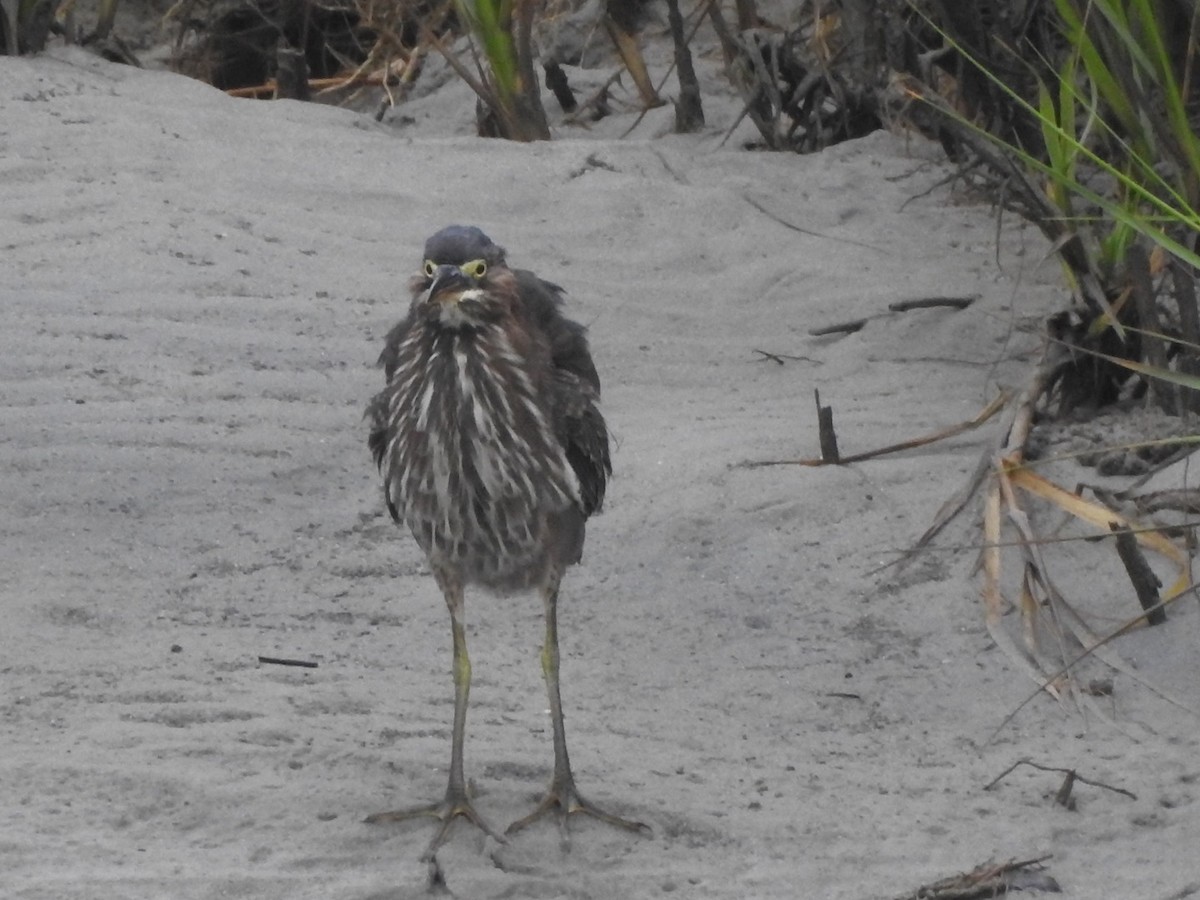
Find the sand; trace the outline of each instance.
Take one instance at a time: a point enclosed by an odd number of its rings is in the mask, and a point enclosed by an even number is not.
[[[60,48],[37,58],[0,59],[0,251],[5,319],[0,334],[0,523],[0,896],[15,898],[402,898],[426,895],[428,823],[365,826],[365,814],[436,798],[445,786],[452,704],[447,611],[415,543],[389,521],[366,445],[362,410],[383,377],[373,366],[385,332],[402,315],[424,238],[447,223],[475,223],[508,248],[510,260],[566,287],[570,315],[588,324],[614,443],[615,479],[560,603],[567,728],[581,790],[654,829],[647,838],[577,821],[568,854],[547,822],[499,845],[463,824],[438,856],[449,890],[459,898],[889,898],[984,862],[1042,857],[1067,898],[1168,898],[1200,893],[1200,725],[1120,674],[1103,718],[1040,695],[1005,722],[1035,687],[988,638],[970,549],[927,554],[903,569],[879,568],[916,539],[997,436],[994,425],[921,450],[846,467],[745,467],[748,461],[817,456],[813,389],[835,409],[843,453],[863,450],[970,419],[1004,385],[1020,385],[1037,353],[1036,323],[1067,301],[1057,269],[1037,231],[956,190],[935,145],[883,132],[810,156],[748,152],[723,136],[739,110],[731,91],[712,100],[704,134],[670,136],[670,107],[654,111],[624,140],[632,111],[590,132],[556,125],[556,141],[527,147],[472,137],[470,97],[454,82],[405,108],[406,125],[327,106],[239,101],[175,74],[128,69]],[[528,811],[544,786],[553,756],[538,659],[542,615],[537,597],[474,594],[467,604],[475,678],[465,760],[482,811],[501,827]],[[1163,628],[1124,637],[1116,649],[1184,698],[1198,698],[1196,603],[1185,602]],[[1133,603],[1121,574],[1098,579],[1087,547],[1061,549],[1058,581],[1077,594]],[[1073,812],[1052,803],[1063,776],[1025,766],[983,788],[1023,757],[1133,793],[1078,783]],[[977,296],[971,307],[887,314],[888,302],[931,296]],[[974,506],[940,544],[978,544]],[[810,328],[871,316],[858,333],[813,339]],[[315,669],[260,664],[259,656],[311,660]]]

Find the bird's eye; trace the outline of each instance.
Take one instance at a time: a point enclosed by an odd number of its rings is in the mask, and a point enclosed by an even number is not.
[[[436,271],[436,266],[432,260],[425,259],[423,268],[424,274],[428,277],[432,277]]]
[[[487,268],[487,262],[481,259],[477,259],[465,263],[460,267],[462,272],[473,279],[480,279],[486,274]]]

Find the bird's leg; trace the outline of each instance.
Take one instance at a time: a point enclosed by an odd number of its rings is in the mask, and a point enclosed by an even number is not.
[[[557,628],[557,599],[561,573],[555,572],[543,588],[545,610],[546,632],[541,657],[543,672],[547,688],[552,724],[555,759],[553,776],[547,794],[531,813],[512,823],[505,832],[511,834],[531,824],[552,811],[556,812],[564,847],[567,843],[567,819],[570,814],[583,813],[608,824],[633,831],[649,831],[648,826],[636,821],[625,819],[604,811],[585,799],[576,788],[567,750],[559,684],[559,650]]]
[[[471,667],[465,639],[463,589],[461,581],[451,573],[443,572],[434,567],[435,577],[445,596],[452,620],[453,650],[453,677],[455,689],[455,706],[449,779],[445,797],[440,801],[408,809],[373,814],[364,820],[371,824],[402,821],[417,817],[428,816],[440,819],[440,824],[421,859],[429,860],[448,837],[454,820],[460,816],[467,819],[487,834],[500,841],[504,840],[476,811],[469,796],[464,776],[463,757],[466,719],[471,677]]]

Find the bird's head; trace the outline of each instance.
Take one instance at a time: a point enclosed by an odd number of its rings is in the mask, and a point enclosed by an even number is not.
[[[448,226],[435,234],[426,241],[421,273],[412,280],[414,305],[432,320],[446,327],[459,328],[477,327],[497,320],[504,315],[515,292],[515,279],[506,264],[504,249],[492,242],[479,228],[471,226]]]

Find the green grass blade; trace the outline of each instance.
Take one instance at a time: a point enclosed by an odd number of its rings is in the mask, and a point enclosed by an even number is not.
[[[454,0],[460,14],[480,43],[490,68],[494,87],[501,101],[511,108],[512,100],[520,90],[520,81],[512,36],[507,27],[510,8],[506,0]]]
[[[943,38],[1016,104],[1038,119],[1051,141],[1069,144],[1078,155],[1115,179],[1125,193],[1119,200],[1104,196],[1081,182],[1074,175],[1065,173],[1017,146],[1001,139],[950,109],[940,109],[961,124],[1019,159],[1023,164],[1055,181],[1068,191],[1095,205],[1116,221],[1145,236],[1168,252],[1194,266],[1200,266],[1200,257],[1164,232],[1165,226],[1174,225],[1200,232],[1200,215],[1182,194],[1159,175],[1153,162],[1125,142],[1120,143],[1138,175],[1134,177],[1074,138],[1064,130],[1055,117],[1047,116],[1042,109],[1033,106],[942,30]],[[1069,0],[1055,0],[1065,13],[1073,12]],[[1079,49],[1086,66],[1089,51],[1085,40]],[[1152,189],[1141,181],[1142,174],[1151,180]],[[1107,72],[1106,67],[1098,64],[1098,71]],[[1139,208],[1140,203],[1147,207],[1146,212]],[[1100,116],[1093,108],[1090,113]]]
[[[1081,350],[1146,377],[1181,386],[1188,389],[1200,391],[1200,376],[1187,374],[1164,368],[1151,365],[1134,360],[1113,356],[1073,345],[1072,350]]]

